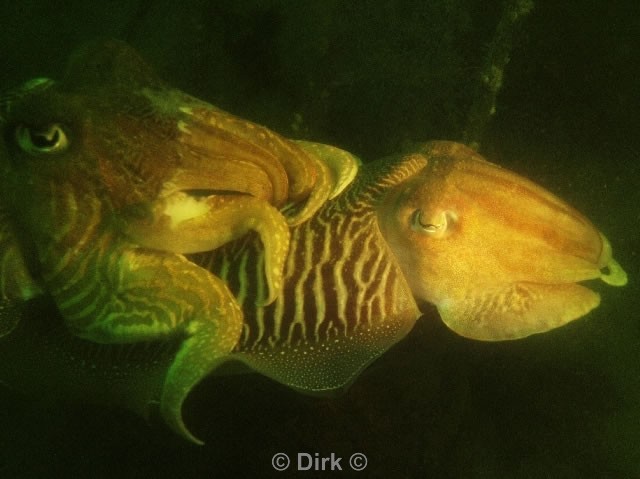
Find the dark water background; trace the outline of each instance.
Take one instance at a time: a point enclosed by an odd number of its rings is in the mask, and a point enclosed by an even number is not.
[[[610,238],[616,257],[631,277],[625,289],[603,288],[603,304],[587,317],[559,330],[512,343],[485,344],[462,339],[442,327],[436,315],[425,315],[408,338],[376,362],[343,397],[328,400],[303,397],[256,375],[210,378],[196,390],[186,405],[186,421],[207,444],[200,448],[185,443],[162,428],[120,410],[77,404],[43,406],[8,390],[0,395],[0,477],[289,477],[293,473],[274,473],[270,459],[276,452],[334,454],[347,458],[356,451],[364,453],[370,462],[361,477],[640,478],[640,336],[638,279],[640,271],[640,8],[636,2],[572,1],[538,3],[517,37],[495,117],[481,144],[485,156],[547,187],[586,214]],[[501,1],[219,1],[51,1],[15,2],[0,0],[0,89],[35,76],[60,76],[68,53],[84,41],[102,35],[124,38],[140,50],[172,85],[287,135],[336,144],[369,160],[401,149],[407,143],[435,138],[459,139],[478,84],[478,74],[502,11]],[[299,472],[301,477],[315,477],[321,473]]]

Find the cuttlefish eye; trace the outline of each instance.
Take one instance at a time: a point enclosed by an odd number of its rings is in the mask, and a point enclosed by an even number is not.
[[[412,230],[426,234],[435,238],[440,238],[444,237],[451,232],[451,228],[458,217],[452,211],[441,211],[429,217],[420,209],[416,209],[411,215],[410,220],[410,225]]]
[[[56,122],[42,127],[32,127],[24,125],[19,125],[15,131],[15,136],[18,146],[27,153],[32,154],[43,154],[56,153],[64,151],[68,148],[69,144],[68,138],[62,126]]]

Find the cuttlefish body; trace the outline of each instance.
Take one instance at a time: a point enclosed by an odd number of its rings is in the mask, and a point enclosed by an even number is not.
[[[160,80],[131,48],[116,40],[90,44],[72,57],[62,82],[38,78],[0,97],[1,165],[0,230],[1,300],[8,303],[27,300],[44,293],[51,296],[72,334],[97,343],[126,343],[161,339],[178,334],[185,339],[168,372],[160,403],[163,415],[177,429],[184,430],[180,416],[181,404],[190,389],[210,372],[237,343],[243,323],[242,311],[224,282],[186,259],[185,254],[212,250],[253,230],[259,235],[265,251],[264,272],[268,289],[264,304],[272,302],[282,289],[282,275],[289,242],[289,228],[307,220],[331,197],[337,195],[355,176],[359,163],[352,155],[327,145],[287,140],[264,127],[245,121],[170,87]],[[0,333],[5,336],[16,326],[15,321],[4,321]]]
[[[7,116],[3,129],[16,132],[2,157],[7,179],[4,217],[0,220],[4,306],[44,293],[54,301],[70,334],[38,335],[42,363],[73,364],[73,371],[62,378],[71,384],[82,375],[78,362],[96,367],[95,355],[82,354],[78,337],[97,343],[150,341],[179,343],[168,361],[117,359],[128,366],[128,372],[118,369],[119,399],[135,407],[160,399],[160,411],[171,428],[195,441],[182,422],[180,406],[193,385],[226,361],[236,361],[302,392],[319,393],[344,388],[371,362],[408,333],[420,314],[421,303],[433,303],[450,329],[466,337],[483,340],[516,339],[551,329],[583,316],[599,304],[599,296],[578,282],[599,278],[612,285],[626,284],[626,274],[612,258],[609,242],[583,215],[532,182],[490,163],[465,146],[448,142],[430,142],[411,154],[368,164],[340,195],[327,199],[349,182],[348,167],[335,167],[347,153],[305,143],[301,147],[329,169],[319,204],[281,230],[271,226],[282,204],[268,186],[278,181],[243,182],[241,171],[265,171],[279,164],[288,177],[299,178],[277,154],[255,159],[232,140],[198,156],[198,168],[180,166],[195,148],[216,140],[210,121],[182,124],[195,115],[195,99],[178,122],[163,124],[152,112],[170,112],[178,92],[157,89],[143,94],[135,127],[113,129],[129,116],[125,108],[110,116],[76,112],[72,104],[47,103],[46,116],[29,94]],[[70,137],[68,148],[57,154],[28,152],[20,142],[26,138],[50,149],[65,129],[41,128],[35,136],[23,125],[61,124],[56,107],[83,126],[98,134]],[[276,210],[256,221],[228,237],[213,219],[225,207],[242,222],[251,218],[255,207],[244,208],[244,196]],[[6,345],[29,339],[28,316],[18,325],[9,306],[0,308],[0,328]],[[205,180],[212,175],[204,164],[211,150],[221,154],[230,147],[229,168],[213,187]],[[162,131],[149,163],[141,140]],[[96,368],[106,396],[115,394],[108,371]],[[281,265],[280,288],[270,278],[274,261]],[[282,201],[296,203],[295,188],[288,186]],[[253,139],[241,144],[249,150],[262,143]],[[221,190],[240,192],[222,200]],[[187,190],[205,190],[204,198]],[[127,72],[116,68],[116,79]],[[161,388],[153,378],[162,377]],[[279,241],[289,241],[278,250]]]

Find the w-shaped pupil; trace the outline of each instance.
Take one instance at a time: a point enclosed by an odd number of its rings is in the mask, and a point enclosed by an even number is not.
[[[60,133],[58,128],[53,128],[45,132],[33,132],[31,135],[31,139],[34,146],[38,148],[46,148],[55,146],[60,140]]]

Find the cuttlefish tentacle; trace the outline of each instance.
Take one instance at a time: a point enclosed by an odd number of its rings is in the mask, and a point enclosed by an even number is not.
[[[147,216],[137,221],[130,219],[126,223],[126,234],[136,243],[142,246],[158,250],[186,254],[213,250],[252,231],[258,232],[263,244],[264,254],[264,271],[269,293],[263,304],[273,303],[282,288],[284,263],[288,251],[290,238],[289,227],[282,214],[274,207],[257,198],[247,195],[213,195],[200,200],[183,193],[177,193],[154,203]]]

